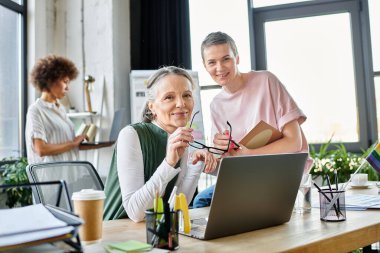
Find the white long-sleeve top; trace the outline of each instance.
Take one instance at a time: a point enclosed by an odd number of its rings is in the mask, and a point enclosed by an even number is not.
[[[177,193],[184,193],[188,202],[190,202],[194,194],[201,173],[203,168],[203,162],[199,162],[195,165],[192,165],[188,149],[183,155],[180,163],[180,167],[176,168],[171,167],[164,159],[152,176],[145,184],[144,181],[144,172],[143,155],[141,150],[140,141],[137,133],[132,126],[128,126],[120,131],[117,144],[117,169],[122,197],[122,204],[129,218],[136,222],[142,221],[145,215],[144,211],[153,207],[154,198],[157,190],[162,197],[164,195],[167,184],[179,173],[175,186],[177,186]]]

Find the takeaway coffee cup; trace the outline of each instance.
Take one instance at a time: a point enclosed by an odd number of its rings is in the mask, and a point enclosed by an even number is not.
[[[79,234],[81,239],[84,244],[89,244],[97,242],[101,240],[102,234],[102,226],[103,208],[105,196],[104,191],[95,190],[91,189],[84,189],[80,191],[73,193],[72,198],[74,205],[74,212],[78,215],[84,220],[84,224],[79,228]]]

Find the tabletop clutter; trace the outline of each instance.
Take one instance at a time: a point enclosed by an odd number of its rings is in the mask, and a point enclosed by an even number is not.
[[[145,211],[146,229],[147,243],[151,244],[153,247],[172,250],[178,249],[179,245],[178,234],[179,229],[183,230],[185,233],[189,233],[191,228],[187,202],[186,197],[183,193],[177,194],[177,188],[175,185],[167,203],[164,203],[162,197],[159,196],[157,191],[154,201],[154,208]]]

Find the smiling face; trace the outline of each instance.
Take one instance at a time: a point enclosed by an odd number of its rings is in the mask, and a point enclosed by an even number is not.
[[[226,44],[212,45],[204,49],[203,54],[204,61],[204,65],[207,71],[216,83],[222,86],[230,85],[238,74],[238,70],[237,66],[239,63],[239,56],[235,56],[228,43],[224,43]]]
[[[52,84],[47,92],[51,101],[55,101],[55,100],[63,98],[67,93],[69,90],[69,85],[70,79],[67,77],[64,78],[57,81]]]
[[[194,102],[192,94],[191,83],[188,79],[180,75],[170,74],[160,79],[157,84],[156,82],[157,87],[155,99],[151,102],[149,102],[149,108],[155,116],[155,120],[159,126],[169,133],[173,133],[178,127],[184,127],[190,119],[194,105]]]

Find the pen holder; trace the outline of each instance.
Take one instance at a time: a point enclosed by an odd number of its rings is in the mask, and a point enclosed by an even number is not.
[[[324,221],[334,221],[332,222],[342,221],[346,220],[345,199],[345,191],[325,190],[321,190],[320,192],[319,190],[320,208],[320,219]],[[331,204],[331,201],[338,195],[337,199],[336,199],[335,203]]]
[[[153,245],[153,247],[171,250],[175,250],[179,248],[178,231],[178,226],[179,214],[177,211],[163,212],[154,212],[153,209],[145,210],[146,227],[146,231],[147,243]]]

